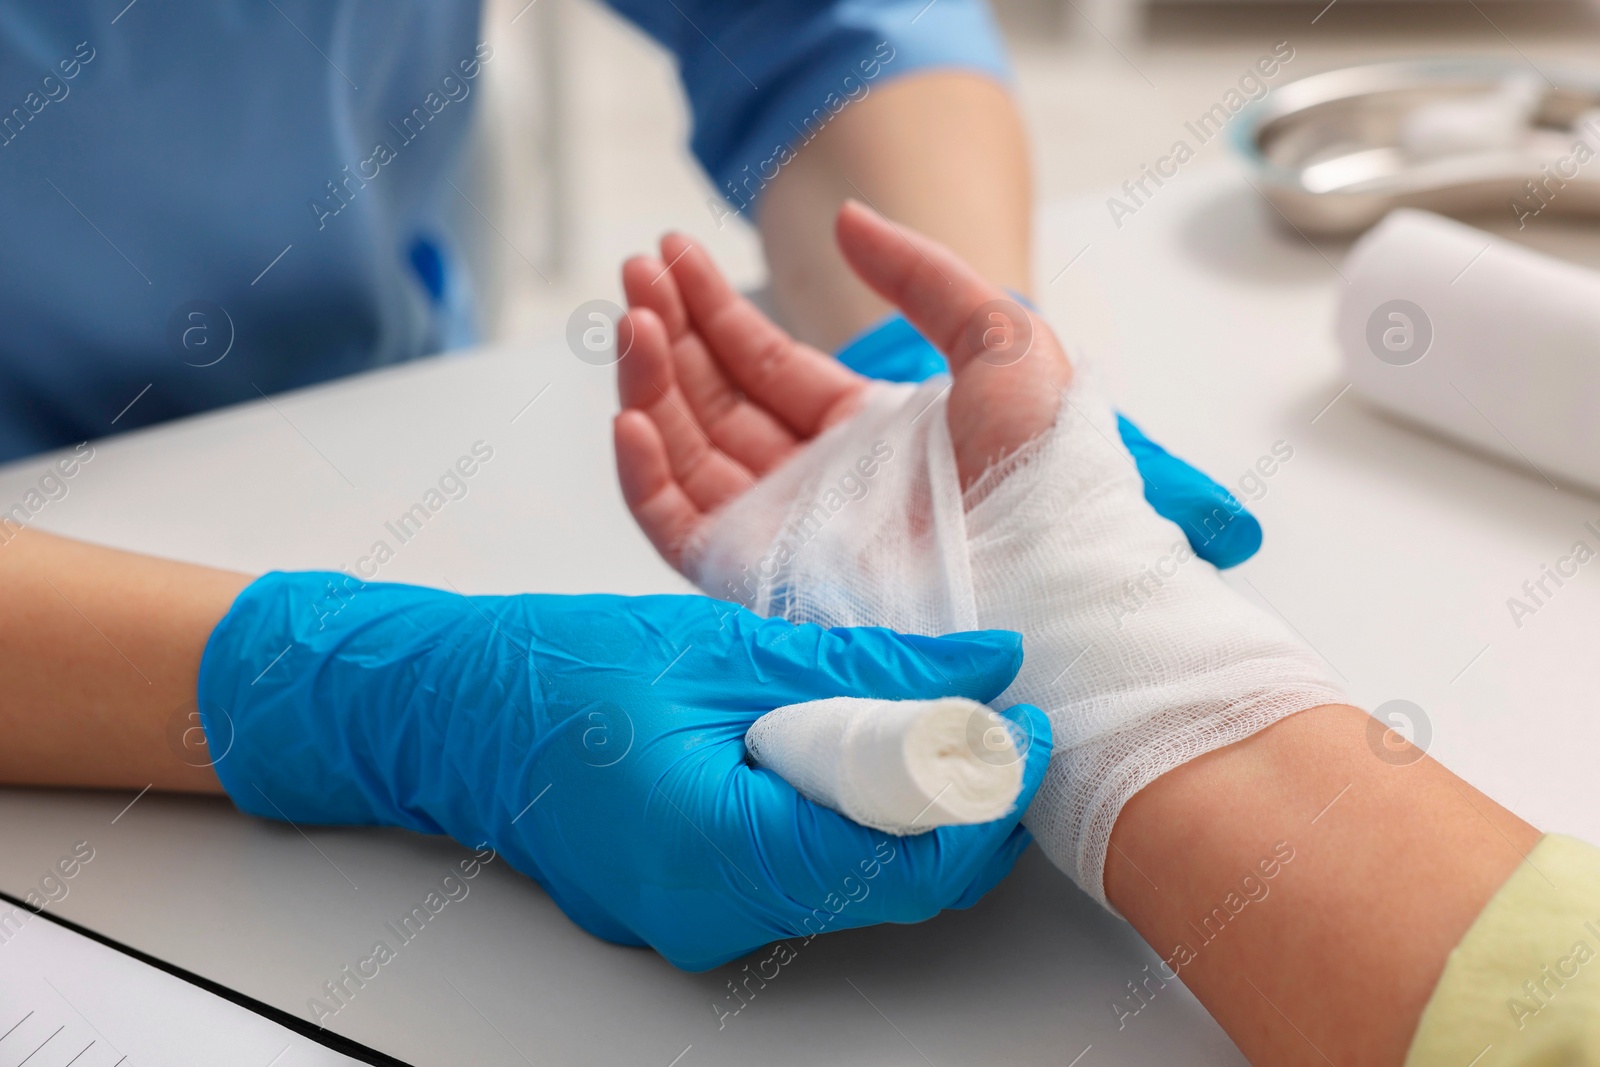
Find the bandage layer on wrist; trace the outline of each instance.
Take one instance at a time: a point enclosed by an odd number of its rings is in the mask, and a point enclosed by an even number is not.
[[[1052,860],[1102,903],[1105,854],[1117,815],[1132,796],[1162,774],[1208,751],[1242,740],[1289,714],[1345,699],[1320,659],[1271,614],[1244,599],[1191,550],[1181,530],[1152,511],[1109,406],[1081,376],[1064,395],[1055,426],[962,491],[946,422],[947,377],[914,386],[874,385],[856,417],[830,430],[706,523],[689,552],[690,574],[703,589],[766,613],[829,626],[879,625],[927,635],[980,628],[1012,629],[1024,634],[1024,668],[999,702],[1036,704],[1050,716],[1056,748],[1045,782],[1023,820]],[[764,753],[780,750],[787,740],[774,731],[761,739]],[[854,759],[841,739],[837,760]]]

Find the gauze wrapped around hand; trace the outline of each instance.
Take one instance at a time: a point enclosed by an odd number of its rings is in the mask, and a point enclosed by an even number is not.
[[[1146,504],[1137,470],[1118,438],[1113,411],[1080,376],[1064,395],[1054,426],[962,492],[946,422],[947,377],[916,386],[874,385],[857,416],[829,430],[705,523],[689,550],[688,571],[703,590],[794,621],[827,625],[880,625],[927,635],[992,627],[1024,634],[1025,665],[1000,701],[1036,704],[1051,720],[1056,748],[1043,786],[1023,819],[1052,860],[1102,904],[1105,855],[1117,814],[1134,794],[1162,774],[1206,752],[1241,740],[1289,714],[1345,699],[1320,660],[1276,619],[1227,588],[1211,565],[1195,557],[1182,531]],[[761,745],[769,753],[786,739],[768,730]]]

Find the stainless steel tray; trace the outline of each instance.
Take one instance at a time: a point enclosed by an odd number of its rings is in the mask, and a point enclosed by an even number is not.
[[[1600,157],[1581,164],[1571,160],[1577,136],[1570,127],[1585,113],[1600,107],[1600,70],[1532,68],[1527,61],[1486,58],[1441,58],[1385,63],[1335,70],[1283,85],[1244,112],[1234,127],[1235,146],[1257,168],[1261,190],[1296,227],[1319,234],[1352,234],[1368,228],[1395,207],[1410,206],[1464,218],[1498,213],[1510,221],[1520,217],[1515,203],[1538,213],[1600,215]],[[1495,148],[1428,159],[1415,159],[1402,147],[1402,129],[1408,115],[1421,105],[1493,92],[1512,77],[1536,76],[1541,92],[1524,142],[1513,149]],[[1540,182],[1543,193],[1537,200],[1525,183]],[[1568,162],[1552,180],[1549,168],[1565,158]]]

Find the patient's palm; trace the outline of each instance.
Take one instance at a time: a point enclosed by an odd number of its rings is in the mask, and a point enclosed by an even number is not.
[[[679,235],[662,241],[663,262],[640,256],[624,266],[624,282],[631,308],[623,342],[629,349],[618,370],[623,408],[615,427],[618,467],[625,498],[644,531],[668,560],[681,567],[683,545],[708,514],[742,492],[814,436],[853,413],[868,382],[824,353],[795,341],[728,285],[703,249]],[[962,484],[969,485],[993,462],[1038,435],[1051,424],[1072,371],[1050,329],[945,248],[918,234],[905,232],[860,205],[848,204],[840,212],[836,232],[846,259],[867,284],[898,308],[948,357],[954,375],[947,415]]]

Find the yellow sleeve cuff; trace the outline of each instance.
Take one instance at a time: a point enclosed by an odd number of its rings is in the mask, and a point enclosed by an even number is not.
[[[1600,849],[1567,836],[1545,835],[1487,905],[1451,955],[1421,1019],[1405,1064],[1409,1067],[1575,1067],[1600,1064]]]

